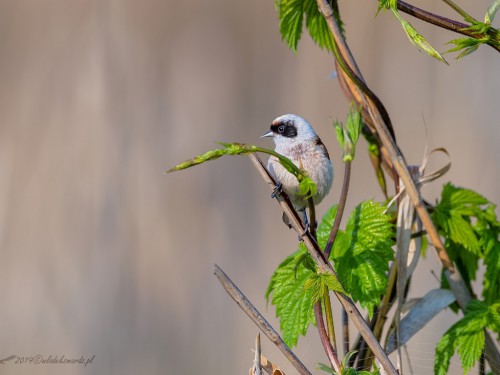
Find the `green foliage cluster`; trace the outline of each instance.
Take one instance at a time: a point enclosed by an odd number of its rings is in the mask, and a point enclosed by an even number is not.
[[[472,32],[470,33],[477,37],[473,38],[469,37],[464,37],[452,40],[447,44],[453,44],[456,46],[447,52],[452,52],[461,51],[457,58],[459,59],[474,52],[482,44],[491,44],[496,46],[500,46],[500,32],[491,26],[491,23],[495,17],[497,11],[500,7],[500,0],[495,0],[490,6],[487,11],[484,18],[484,22],[480,22],[465,14],[463,14],[465,20],[471,25],[463,30]]]
[[[445,374],[448,368],[451,356],[457,351],[461,359],[462,366],[465,372],[472,367],[479,358],[485,345],[484,328],[488,328],[500,335],[500,266],[500,223],[497,219],[494,205],[481,195],[471,190],[457,187],[449,183],[444,185],[440,200],[434,210],[432,217],[440,233],[445,238],[445,246],[450,257],[456,264],[469,288],[472,290],[471,281],[475,280],[481,260],[486,268],[483,284],[483,301],[474,300],[470,302],[463,318],[450,328],[440,341],[436,349],[435,374]],[[449,287],[445,281],[443,287]]]
[[[456,350],[460,357],[462,366],[465,373],[472,368],[479,359],[484,348],[485,342],[485,329],[490,329],[498,334],[500,333],[500,302],[489,305],[483,302],[476,300],[472,300],[467,306],[464,317],[456,323],[447,331],[439,342],[436,348],[436,358],[433,372],[437,375],[446,375],[452,357]]]
[[[334,41],[325,19],[319,11],[315,0],[276,0],[275,4],[278,11],[280,23],[280,34],[291,50],[296,51],[303,30],[304,18],[306,27],[311,37],[319,47],[328,51],[334,51]],[[448,44],[456,45],[445,52],[460,52],[457,60],[475,51],[481,44],[489,44],[500,48],[500,31],[490,25],[500,5],[500,0],[494,0],[485,15],[484,22],[478,21],[463,12],[459,12],[470,25],[463,29],[475,37],[464,37],[451,40]],[[442,62],[447,63],[444,57],[415,29],[413,25],[404,19],[398,10],[397,0],[379,0],[377,15],[381,10],[389,10],[400,24],[408,39],[415,47]],[[330,1],[338,24],[342,25],[335,1]]]
[[[471,281],[476,279],[476,274],[481,260],[487,268],[483,286],[483,296],[486,303],[490,304],[500,300],[500,223],[497,219],[494,205],[481,195],[471,190],[457,187],[449,183],[444,185],[440,200],[434,210],[432,216],[437,228],[445,240],[445,246],[450,257],[457,265],[469,287]]]
[[[314,323],[313,304],[323,296],[326,289],[347,293],[372,313],[374,306],[380,303],[380,298],[387,287],[387,273],[389,269],[389,263],[393,258],[392,244],[393,228],[390,216],[384,213],[384,207],[378,203],[367,201],[358,205],[349,217],[345,231],[339,231],[331,256],[341,283],[330,275],[319,274],[314,263],[303,243],[299,243],[299,249],[280,264],[272,276],[266,295],[267,300],[272,293],[272,304],[276,306],[276,313],[280,320],[281,329],[285,342],[291,346],[297,345],[299,334],[305,335],[310,323]],[[317,231],[318,244],[324,249],[334,221],[338,205],[333,205],[323,217]]]
[[[333,51],[334,45],[334,41],[325,19],[319,11],[316,0],[276,0],[275,3],[279,14],[280,24],[280,31],[283,39],[287,44],[291,50],[296,51],[299,41],[301,37],[305,18],[306,27],[315,43],[321,48],[329,51]]]

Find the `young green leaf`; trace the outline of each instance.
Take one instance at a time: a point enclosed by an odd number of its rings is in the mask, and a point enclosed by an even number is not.
[[[376,14],[377,16],[381,10],[385,10],[384,11],[392,9],[397,9],[397,1],[395,0],[379,0],[379,4]]]
[[[361,110],[358,106],[351,102],[351,103],[346,122],[346,127],[354,147],[355,148],[359,138],[363,124],[363,122],[361,114]]]
[[[345,127],[343,124],[337,121],[334,122],[334,125],[338,141],[343,151],[343,162],[353,161],[355,155],[356,145],[360,135],[362,126],[362,119],[360,111],[355,105],[351,104],[351,106],[347,118]]]
[[[400,23],[408,38],[411,43],[418,48],[422,50],[432,57],[436,58],[438,60],[447,64],[449,64],[440,53],[420,34],[417,31],[411,24],[402,18],[396,8],[392,8],[391,10]]]
[[[500,333],[500,302],[489,306],[481,301],[473,300],[468,304],[463,318],[452,326],[443,336],[436,348],[436,356],[434,368],[435,375],[446,375],[451,359],[456,350],[458,352],[464,372],[467,373],[474,365],[480,357],[485,344],[485,340],[484,329],[487,328]]]
[[[327,291],[334,291],[342,293],[346,293],[344,289],[339,281],[334,275],[327,273],[313,273],[306,281],[304,285],[304,289],[312,291],[312,300],[313,304],[321,300]]]
[[[456,58],[458,60],[472,53],[477,50],[480,45],[488,41],[488,38],[483,38],[479,39],[463,37],[463,38],[454,39],[446,44],[453,44],[456,46],[445,52],[448,53],[462,51]]]
[[[298,251],[288,257],[281,263],[273,274],[270,283],[266,292],[266,298],[269,302],[270,295],[272,294],[272,304],[276,306],[276,314],[280,321],[280,326],[284,341],[290,346],[297,345],[299,335],[305,335],[310,324],[315,324],[313,305],[313,289],[305,289],[304,286],[306,282],[314,273],[304,265],[304,262],[300,260],[307,251],[304,245],[301,243]]]
[[[487,24],[492,24],[490,23],[494,20],[496,13],[500,7],[500,0],[494,0],[488,8],[488,9],[485,16],[484,21]]]
[[[398,11],[397,4],[397,0],[379,0],[378,10],[377,8],[377,16],[381,10],[391,10],[395,18],[399,21],[409,40],[413,45],[422,50],[432,57],[433,57],[444,63],[449,64],[440,53],[436,50],[432,46],[422,35],[418,33],[416,29],[408,22],[401,17]]]
[[[339,277],[343,285],[355,301],[359,301],[363,307],[367,308],[371,316],[375,305],[380,302],[380,297],[384,292],[387,286],[387,273],[389,269],[389,261],[393,260],[394,255],[392,250],[393,240],[393,229],[390,216],[384,213],[384,207],[371,201],[359,204],[349,217],[345,231],[339,231],[332,254]]]

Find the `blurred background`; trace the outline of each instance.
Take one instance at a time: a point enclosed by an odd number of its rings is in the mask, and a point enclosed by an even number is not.
[[[2,260],[0,264],[0,333],[0,359],[13,355],[94,359],[90,365],[58,365],[0,364],[2,374],[246,374],[251,365],[256,328],[228,296],[211,273],[216,262],[277,328],[273,305],[267,306],[263,295],[274,268],[297,247],[297,235],[282,225],[280,209],[246,157],[229,157],[186,171],[166,175],[162,172],[183,160],[215,147],[214,141],[240,141],[272,147],[271,141],[259,139],[276,116],[292,111],[312,122],[332,154],[337,171],[333,191],[318,208],[320,216],[338,200],[343,171],[340,154],[331,125],[333,119],[344,120],[348,105],[336,82],[332,57],[315,47],[306,33],[294,54],[281,41],[274,1],[249,1],[97,0],[1,0],[0,5],[0,229]],[[398,23],[388,13],[375,17],[377,1],[362,0],[354,2],[340,1],[349,43],[368,83],[383,101],[391,115],[401,149],[410,163],[419,164],[426,148],[446,147],[454,164],[447,175],[424,189],[425,198],[435,201],[445,181],[477,190],[494,202],[500,201],[498,96],[500,91],[499,54],[486,46],[459,62],[448,54],[449,67],[412,48]],[[432,374],[434,345],[457,315],[443,312],[416,338],[410,349],[415,374]],[[362,140],[354,167],[347,212],[363,199],[383,199],[365,152],[366,143]],[[430,271],[441,271],[431,248],[413,283],[410,295],[418,297],[439,284]],[[315,329],[299,340],[297,354],[311,368],[325,360]],[[440,52],[449,48],[444,43],[459,36],[406,17]],[[264,354],[290,373],[296,372],[266,338],[262,340]],[[462,4],[481,20],[490,1]],[[439,2],[421,2],[426,9],[459,19]],[[442,166],[447,160],[438,155],[431,160],[431,169]],[[450,374],[460,374],[459,361],[453,361]]]

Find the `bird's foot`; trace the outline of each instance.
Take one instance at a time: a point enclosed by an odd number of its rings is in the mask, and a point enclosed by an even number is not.
[[[275,186],[271,195],[271,198],[277,198],[275,197],[283,192],[283,186],[281,182],[279,181],[277,181],[276,186]]]
[[[309,231],[311,226],[310,225],[305,209],[303,212],[302,210],[303,218],[304,226],[305,226],[304,230],[300,236],[299,234],[299,242],[305,234]],[[316,220],[315,219],[314,225],[314,229],[317,229],[318,225],[318,221]]]

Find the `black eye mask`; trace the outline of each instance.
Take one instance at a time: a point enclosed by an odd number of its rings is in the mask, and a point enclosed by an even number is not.
[[[291,124],[285,123],[279,123],[271,125],[271,128],[270,128],[273,133],[281,135],[288,138],[293,138],[297,136],[297,130],[296,126]]]

